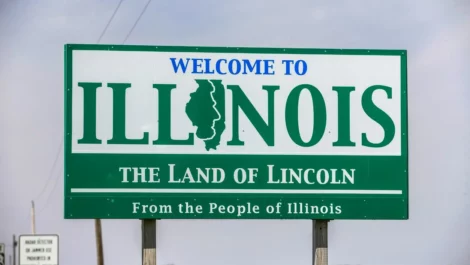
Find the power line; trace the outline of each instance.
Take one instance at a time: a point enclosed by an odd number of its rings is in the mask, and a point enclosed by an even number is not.
[[[35,198],[35,200],[39,199],[43,194],[46,189],[46,188],[49,184],[49,183],[52,178],[53,174],[52,175],[54,168],[55,168],[58,161],[59,156],[60,156],[63,144],[64,139],[62,137],[62,140],[57,151],[57,153],[53,164],[51,168],[49,173],[49,177],[41,192]]]
[[[133,26],[127,35],[122,43],[123,44],[124,44],[132,33],[135,28],[143,15],[147,9],[149,5],[152,0],[148,0],[147,4],[145,5],[143,10],[141,12],[134,24]]]
[[[35,214],[37,215],[41,214],[47,207],[49,203],[49,198],[50,200],[51,196],[54,192],[57,186],[57,184],[59,181],[60,171],[57,173],[57,177],[54,179],[56,180],[54,184],[53,188],[50,193],[49,193],[47,198],[44,204],[44,206]]]
[[[121,5],[123,1],[124,0],[120,0],[120,1],[117,6],[112,15],[108,21],[107,25],[106,25],[97,41],[97,43],[100,43],[101,40],[108,28],[115,16]]]
[[[54,169],[55,168],[62,149],[62,147],[64,143],[64,138],[62,137],[61,143],[60,143],[54,163],[50,171],[49,177],[46,183],[41,192],[36,198],[37,199],[43,194],[50,181],[51,180],[53,175],[52,173]],[[123,1],[124,0],[120,0],[120,1],[117,6],[112,15],[108,21],[100,36],[97,41],[97,43],[99,43],[102,37],[103,37],[112,21],[113,20]],[[56,176],[55,181],[53,188],[49,194],[43,207],[39,212],[38,214],[44,210],[46,208],[49,201],[51,195],[55,189],[57,185],[58,179],[61,174],[59,172]]]
[[[52,178],[53,174],[52,173],[54,169],[56,166],[63,144],[64,139],[62,137],[62,140],[58,150],[57,153],[53,166],[52,166],[50,171],[48,180],[47,180],[46,184],[41,192],[36,198],[39,198],[44,192],[49,183]],[[109,27],[109,26],[113,20],[123,1],[124,0],[120,0],[112,15],[108,21],[100,36],[97,41],[97,43],[99,43]],[[127,35],[123,42],[124,43],[126,42],[128,38],[132,33],[135,28],[143,15],[147,9],[151,1],[152,0],[148,0],[148,1],[139,15],[133,26]],[[55,182],[53,188],[49,194],[43,207],[37,214],[39,215],[47,206],[51,195],[54,191],[57,185],[59,176],[60,176],[60,173],[58,173],[55,179]]]

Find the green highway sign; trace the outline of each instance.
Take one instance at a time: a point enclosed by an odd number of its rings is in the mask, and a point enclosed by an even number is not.
[[[64,217],[68,219],[110,218],[115,219],[408,219],[408,138],[407,115],[407,56],[405,50],[375,50],[146,46],[118,45],[66,44],[65,49],[65,158]]]

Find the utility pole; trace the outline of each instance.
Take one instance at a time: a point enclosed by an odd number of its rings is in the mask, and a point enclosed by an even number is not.
[[[32,234],[34,235],[36,234],[35,217],[35,208],[34,201],[31,201],[32,206],[31,209],[31,224]]]

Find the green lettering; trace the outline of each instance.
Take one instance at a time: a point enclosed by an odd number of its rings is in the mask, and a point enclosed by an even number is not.
[[[242,145],[245,143],[239,139],[239,109],[242,110],[268,146],[274,146],[274,92],[279,89],[279,86],[263,86],[262,89],[267,91],[268,95],[268,122],[266,123],[259,114],[238,85],[228,85],[227,88],[232,91],[232,96],[233,100],[232,105],[232,115],[233,119],[232,132],[232,140],[226,143],[229,145]]]
[[[108,83],[108,87],[112,88],[113,94],[113,137],[108,142],[108,144],[147,144],[149,140],[148,139],[148,132],[144,132],[144,135],[142,139],[127,139],[125,132],[126,124],[125,120],[126,108],[126,90],[132,86],[128,83]]]
[[[172,139],[171,134],[171,91],[176,88],[176,84],[154,84],[153,87],[158,90],[158,113],[159,117],[158,126],[158,139],[152,142],[155,145],[193,145],[194,141],[194,134],[189,132],[188,138],[184,140],[176,139]]]
[[[101,140],[97,139],[96,132],[96,93],[98,88],[103,85],[100,83],[95,83],[79,82],[78,85],[83,88],[83,99],[84,97],[83,106],[83,137],[78,140],[78,144],[101,144]]]
[[[314,86],[307,84],[302,84],[297,86],[292,90],[287,99],[285,111],[285,120],[288,133],[292,140],[298,145],[304,147],[310,147],[318,143],[321,139],[325,131],[326,125],[326,119],[327,115],[325,102],[320,91]],[[314,111],[313,112],[314,115],[313,120],[314,125],[311,139],[307,142],[305,142],[301,139],[298,121],[298,106],[300,94],[303,89],[307,89],[310,93],[312,99]]]
[[[338,140],[332,144],[335,146],[355,146],[355,143],[351,141],[350,136],[350,93],[356,89],[353,87],[333,87],[333,90],[337,92],[338,96]]]
[[[362,106],[365,112],[369,117],[375,121],[383,128],[384,132],[384,137],[382,142],[377,143],[373,143],[369,141],[365,133],[362,134],[362,145],[369,147],[383,147],[389,144],[393,140],[395,132],[395,126],[393,121],[390,116],[381,109],[374,104],[372,100],[373,93],[377,90],[382,90],[386,92],[388,99],[392,98],[392,88],[385,86],[376,85],[370,87],[366,89],[362,97]]]

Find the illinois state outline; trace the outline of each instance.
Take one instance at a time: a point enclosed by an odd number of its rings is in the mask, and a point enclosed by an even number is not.
[[[220,143],[221,136],[226,127],[225,124],[225,89],[222,83],[222,80],[217,80],[197,79],[195,80],[198,85],[196,91],[190,94],[190,99],[186,105],[185,111],[193,126],[197,126],[196,133],[196,137],[204,141],[206,150],[214,149],[215,151]]]

